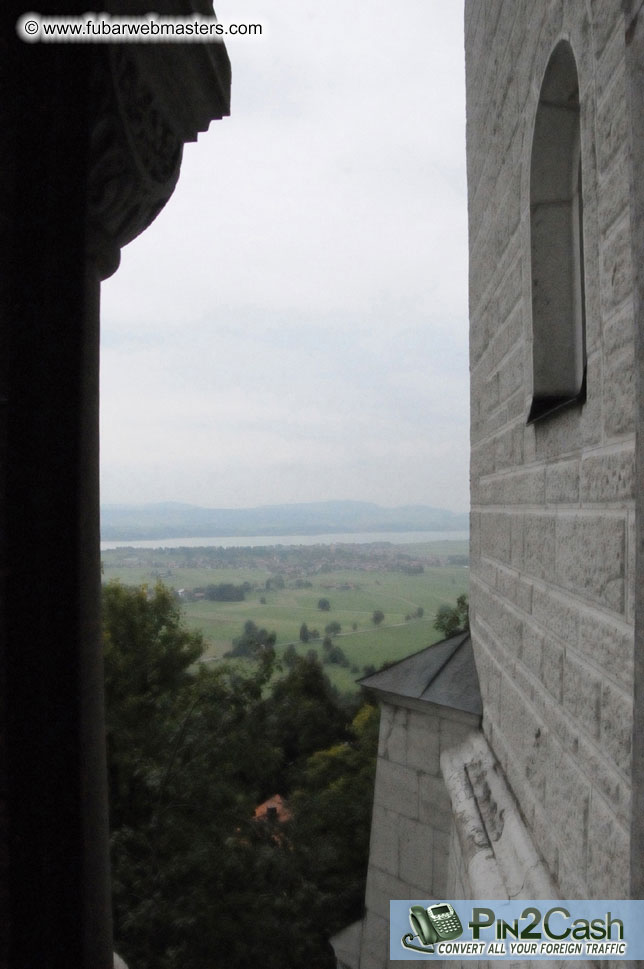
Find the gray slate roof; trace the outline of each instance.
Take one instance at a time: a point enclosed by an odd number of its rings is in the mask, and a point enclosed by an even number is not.
[[[378,693],[399,696],[438,704],[478,715],[482,714],[482,705],[479,684],[469,632],[460,633],[424,649],[382,670],[357,681],[363,686]]]

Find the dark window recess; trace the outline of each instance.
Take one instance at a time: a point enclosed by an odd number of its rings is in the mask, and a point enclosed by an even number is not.
[[[583,403],[586,397],[586,368],[582,177],[579,90],[577,70],[572,49],[566,41],[561,41],[553,51],[542,84],[533,137],[530,184],[533,366],[533,393],[528,423],[575,403]]]

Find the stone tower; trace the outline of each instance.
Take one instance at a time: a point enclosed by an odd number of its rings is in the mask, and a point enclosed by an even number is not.
[[[424,747],[434,761],[418,763],[418,739],[436,717],[453,720],[459,707],[450,694],[403,717],[397,710],[411,705],[390,675],[380,699],[383,711],[365,919],[334,940],[340,964],[355,969],[379,969],[389,965],[386,898],[434,898],[440,886],[447,898],[642,898],[644,731],[642,628],[644,601],[641,518],[643,477],[641,352],[644,231],[644,11],[641,0],[465,0],[465,26],[470,267],[471,471],[471,639],[483,713]],[[390,789],[393,773],[404,779],[396,804],[407,820],[385,831],[382,806],[397,800]],[[403,844],[403,830],[415,830],[416,844]],[[414,858],[413,878],[405,874],[404,857]],[[421,792],[432,788],[431,811]]]

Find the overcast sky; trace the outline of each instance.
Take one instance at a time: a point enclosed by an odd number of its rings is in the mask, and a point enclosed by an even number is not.
[[[458,0],[368,0],[221,0],[215,5],[220,22],[262,23],[262,39],[241,38],[227,44],[233,67],[232,113],[185,149],[180,183],[166,208],[146,232],[122,251],[121,269],[102,288],[102,502],[137,503],[173,500],[219,508],[332,499],[370,500],[385,505],[424,503],[461,511],[468,508],[467,261],[462,3]]]

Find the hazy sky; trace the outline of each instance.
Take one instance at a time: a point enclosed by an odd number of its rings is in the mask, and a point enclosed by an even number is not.
[[[165,210],[145,233],[123,250],[121,268],[103,287],[102,390],[102,502],[184,501],[218,508],[346,498],[393,504],[425,503],[462,511],[468,507],[467,265],[462,2],[458,0],[368,0],[220,0],[215,5],[220,21],[262,23],[262,39],[240,38],[227,44],[233,67],[232,113],[185,149],[180,183]]]

